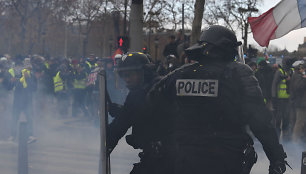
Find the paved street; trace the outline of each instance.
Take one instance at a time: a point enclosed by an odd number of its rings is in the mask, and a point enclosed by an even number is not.
[[[45,120],[40,124],[36,123],[36,127],[35,132],[38,138],[38,142],[28,145],[29,174],[98,174],[99,146],[99,130],[91,125],[92,124],[84,119],[68,119],[66,120]],[[127,174],[131,171],[133,163],[138,161],[137,152],[125,143],[123,138],[113,152],[111,157],[112,173],[115,174]],[[17,174],[17,144],[0,141],[0,174]],[[294,169],[292,172],[289,168],[287,174],[299,174],[300,170],[301,148],[293,145],[285,145],[286,149],[288,152],[289,162]],[[268,173],[268,162],[264,154],[261,149],[261,147],[257,142],[256,147],[259,154],[259,160],[252,170],[252,174],[257,174]]]
[[[301,147],[301,146],[296,145],[289,143],[291,144],[284,144],[285,152],[286,152],[288,157],[287,160],[290,165],[293,169],[292,171],[288,166],[286,171],[285,174],[300,174],[301,166],[301,162],[302,148],[305,152],[306,149]],[[252,169],[251,174],[263,174],[268,173],[269,163],[268,159],[267,158],[262,149],[262,146],[258,143],[260,142],[255,142],[255,147],[258,154],[258,160],[257,162]]]
[[[48,120],[48,124],[41,124],[40,127],[36,127],[35,131],[38,138],[37,143],[29,144],[28,146],[29,174],[52,174],[56,173],[61,174],[98,174],[99,150],[99,130],[91,125],[91,123],[83,119],[75,119],[73,120]],[[0,141],[0,174],[17,174],[17,167],[18,147],[16,143],[12,143],[5,141]],[[127,173],[130,171],[133,161],[136,161],[137,155],[132,149],[122,143],[120,143],[112,156],[112,168],[114,173]]]

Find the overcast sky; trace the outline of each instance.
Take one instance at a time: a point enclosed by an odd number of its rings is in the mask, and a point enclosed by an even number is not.
[[[306,28],[302,28],[302,29],[295,30],[284,36],[278,39],[273,40],[271,41],[269,46],[274,45],[282,49],[286,48],[288,51],[292,51],[297,50],[299,44],[302,44],[304,41],[304,37],[306,37]],[[263,4],[260,8],[260,14],[264,13],[265,12],[276,5],[277,3],[281,1],[282,0],[263,0]],[[249,36],[249,43],[252,44],[256,45],[259,47],[260,47],[253,38],[253,36],[251,33]]]

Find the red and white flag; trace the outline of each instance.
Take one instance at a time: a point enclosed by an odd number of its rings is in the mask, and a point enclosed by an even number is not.
[[[281,37],[285,35],[291,31],[301,28],[306,27],[306,0],[283,0],[277,4],[277,5],[258,17],[249,17],[248,20],[250,24],[253,34],[254,38],[260,46],[265,46],[266,48],[269,44],[270,40],[276,39]]]

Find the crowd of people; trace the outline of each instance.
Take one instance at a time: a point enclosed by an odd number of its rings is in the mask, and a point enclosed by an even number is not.
[[[37,55],[25,57],[17,56],[12,58],[8,55],[4,56],[0,59],[0,95],[2,115],[11,115],[12,120],[10,126],[11,131],[9,140],[14,140],[16,137],[16,124],[22,112],[25,115],[29,124],[29,137],[34,139],[32,131],[32,115],[40,115],[37,117],[43,117],[42,112],[36,110],[46,109],[52,102],[56,107],[55,117],[59,118],[76,117],[81,113],[85,116],[89,118],[97,121],[99,92],[97,80],[97,72],[103,65],[108,72],[108,89],[112,99],[116,103],[122,104],[127,93],[127,90],[122,80],[116,72],[115,74],[116,59],[121,59],[120,55],[115,58],[97,58],[93,53],[86,58],[81,59],[45,58]],[[272,65],[268,62],[263,60],[258,63],[252,62],[248,63],[254,72],[259,82],[267,107],[273,112],[274,116],[273,122],[277,129],[279,135],[283,140],[288,141],[292,140],[305,142],[305,116],[306,99],[305,88],[305,60],[297,59],[284,58],[282,65]],[[180,52],[180,47],[187,44],[180,39],[180,35],[176,40],[175,35],[171,35],[163,53],[164,58],[163,62],[155,65],[155,69],[159,76],[164,76],[186,63],[184,52]],[[33,103],[37,104],[33,112]],[[36,100],[33,102],[33,96]]]
[[[264,60],[261,61],[257,64],[254,62],[247,63],[252,69],[255,73],[255,75],[259,82],[265,101],[266,105],[274,115],[273,122],[277,130],[279,137],[284,141],[288,142],[293,140],[298,143],[306,143],[306,132],[305,123],[306,114],[305,110],[306,106],[305,104],[306,98],[306,74],[305,76],[306,63],[305,59],[289,58],[284,58],[281,65],[272,65],[268,62]]]
[[[84,117],[98,125],[99,101],[99,93],[98,72],[103,66],[107,72],[108,88],[109,94],[114,102],[119,103],[123,103],[127,90],[119,77],[114,73],[115,59],[109,58],[98,58],[93,54],[84,59],[45,58],[37,55],[24,57],[22,56],[11,57],[7,55],[0,58],[0,79],[1,125],[2,131],[1,138],[7,137],[11,142],[16,140],[18,121],[23,114],[26,118],[28,127],[28,144],[37,140],[33,133],[33,117],[38,118],[43,118],[51,114],[53,118],[62,119],[77,117]],[[8,129],[11,132],[8,134]]]

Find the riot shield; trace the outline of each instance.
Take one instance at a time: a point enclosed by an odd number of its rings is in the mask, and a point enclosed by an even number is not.
[[[107,128],[108,120],[107,109],[106,104],[107,106],[107,98],[108,96],[106,90],[106,72],[103,68],[99,73],[99,80],[100,100],[100,110],[99,115],[100,113],[100,157],[99,170],[99,174],[110,174],[110,159],[107,147],[107,137],[106,139],[107,133]]]

